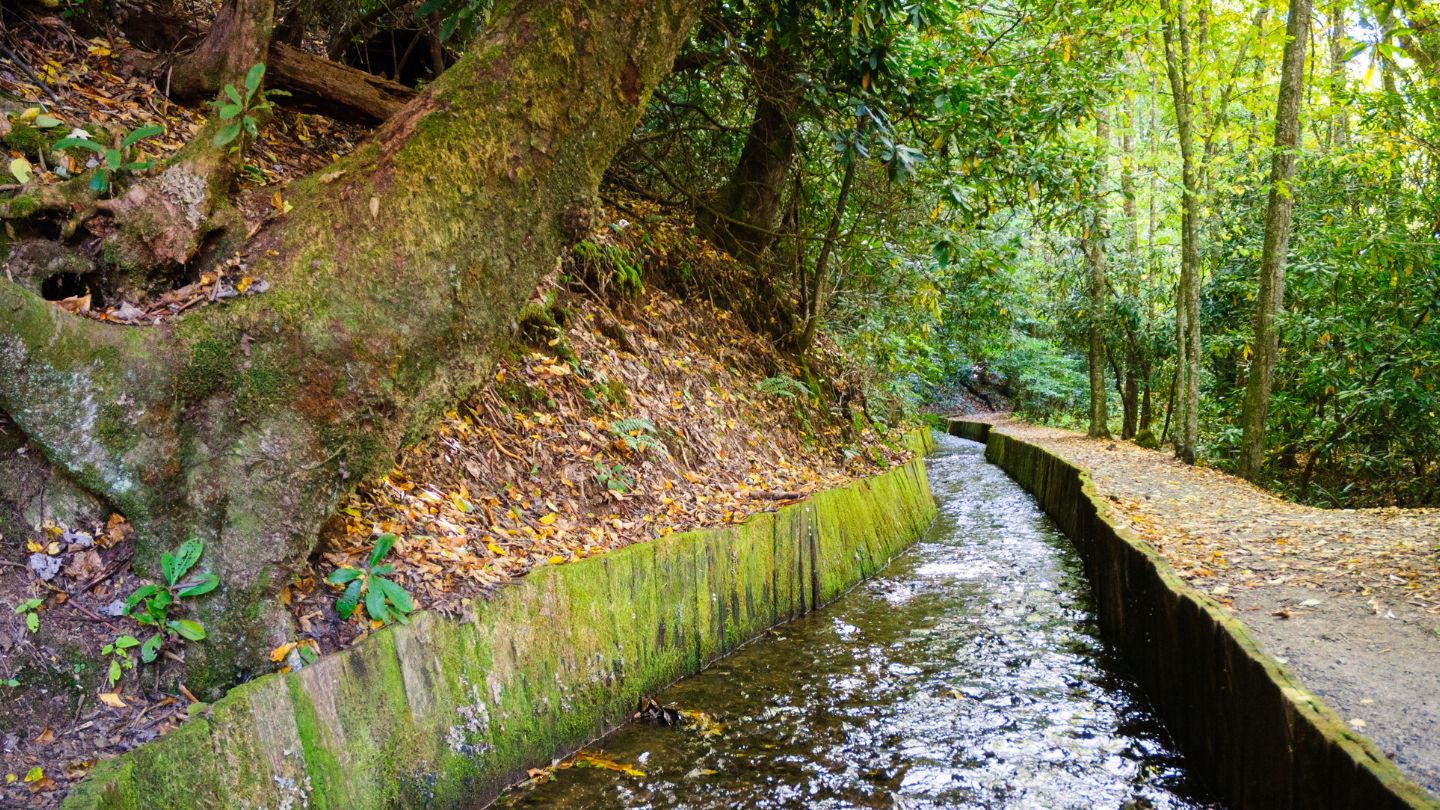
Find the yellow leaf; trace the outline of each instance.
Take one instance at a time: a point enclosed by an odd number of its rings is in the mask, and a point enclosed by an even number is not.
[[[273,650],[270,656],[271,662],[278,662],[282,660],[297,646],[296,642],[287,642],[280,645]]]
[[[44,778],[44,770],[39,766],[34,766],[29,770],[24,778],[24,782],[29,783],[36,782]]]
[[[98,697],[102,703],[113,708],[124,708],[128,705],[123,702],[118,692],[107,692],[105,693],[100,693]]]
[[[539,523],[543,525],[551,525],[555,523],[558,518],[558,514],[551,513],[539,518]]]
[[[548,563],[553,565],[557,565],[565,563],[567,561],[565,557],[556,555],[558,556],[553,556],[548,559]]]

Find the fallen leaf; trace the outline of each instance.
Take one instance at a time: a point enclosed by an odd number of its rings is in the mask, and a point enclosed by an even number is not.
[[[115,692],[106,692],[98,694],[98,697],[102,703],[113,708],[124,708],[128,706],[121,698],[119,693]]]

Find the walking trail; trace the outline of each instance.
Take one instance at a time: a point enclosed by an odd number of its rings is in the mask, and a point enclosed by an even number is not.
[[[1242,618],[1261,647],[1284,663],[1352,725],[1373,740],[1414,779],[1433,793],[1440,793],[1440,595],[1440,509],[1323,509],[1291,503],[1232,475],[1180,463],[1164,452],[1147,450],[1126,441],[1091,439],[1073,432],[1022,424],[998,417],[978,417],[997,426],[993,429],[1040,445],[1090,472],[1097,488],[1165,558],[1180,576]]]

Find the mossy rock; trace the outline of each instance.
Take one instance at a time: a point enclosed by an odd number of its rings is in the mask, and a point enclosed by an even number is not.
[[[1149,449],[1158,449],[1161,444],[1153,432],[1147,429],[1139,432],[1134,439],[1135,444],[1141,447]]]

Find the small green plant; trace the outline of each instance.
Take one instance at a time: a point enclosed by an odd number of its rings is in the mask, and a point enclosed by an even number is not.
[[[624,494],[632,490],[634,486],[634,480],[624,472],[623,465],[618,463],[612,466],[608,466],[597,460],[594,464],[596,481],[610,491],[620,494]]]
[[[120,635],[102,648],[101,655],[109,657],[107,676],[107,684],[112,688],[120,680],[124,672],[135,668],[136,663],[128,651],[142,644],[139,639],[131,635]]]
[[[577,243],[572,250],[578,264],[598,281],[602,291],[613,283],[621,292],[644,293],[644,286],[641,274],[641,259],[638,253],[622,246],[611,244],[599,244],[587,240]]]
[[[798,396],[807,397],[811,395],[810,389],[803,383],[787,375],[777,375],[760,380],[755,386],[761,393],[780,398],[794,398]]]
[[[403,587],[387,577],[394,572],[393,564],[381,564],[381,560],[390,552],[396,541],[395,534],[385,533],[378,538],[364,570],[348,566],[340,568],[330,574],[326,581],[333,585],[344,586],[344,590],[336,603],[337,614],[347,620],[353,616],[363,597],[366,612],[373,621],[406,623],[408,614],[414,610],[413,599]]]
[[[226,146],[236,141],[243,133],[253,141],[259,134],[259,115],[270,110],[274,106],[270,98],[289,94],[279,90],[261,91],[261,85],[266,69],[264,63],[257,63],[249,69],[243,82],[244,86],[243,92],[232,84],[226,84],[222,90],[224,98],[212,102],[222,123],[212,140],[216,146]]]
[[[12,677],[0,680],[0,684],[13,689],[19,687],[20,683],[18,679],[13,677]]]
[[[32,598],[20,603],[15,609],[16,614],[24,616],[24,621],[29,632],[34,633],[38,631],[39,622],[38,611],[44,601],[42,598]]]
[[[139,587],[125,602],[125,614],[141,624],[154,627],[157,631],[141,644],[140,657],[147,664],[156,659],[167,637],[176,637],[193,642],[206,639],[206,630],[200,622],[190,619],[170,619],[169,611],[182,599],[190,599],[206,594],[218,587],[220,579],[214,573],[181,581],[203,555],[204,545],[200,540],[192,538],[181,545],[175,554],[166,553],[162,555],[161,566],[166,585],[152,584]]]
[[[137,159],[137,147],[141,141],[162,133],[165,129],[158,125],[146,125],[131,131],[124,136],[117,147],[108,147],[86,137],[71,136],[54,143],[57,149],[81,149],[95,153],[99,161],[95,176],[90,181],[89,187],[97,193],[104,193],[112,190],[112,184],[122,171],[130,173],[151,169],[155,163],[147,159]]]
[[[628,450],[635,453],[643,453],[651,451],[668,453],[660,439],[656,427],[646,419],[637,417],[630,417],[614,421],[609,427],[610,432],[623,443]]]

